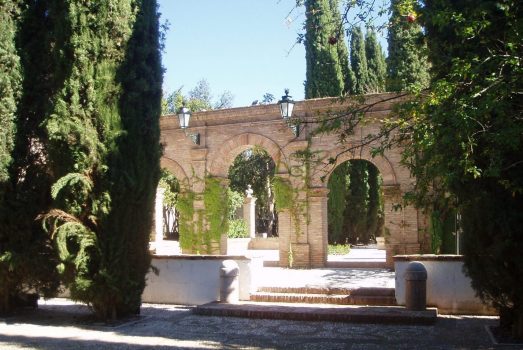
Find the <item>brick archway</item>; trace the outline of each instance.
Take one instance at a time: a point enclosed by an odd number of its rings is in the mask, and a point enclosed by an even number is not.
[[[176,177],[179,183],[182,188],[189,188],[189,179],[186,174],[182,167],[175,161],[171,159],[166,157],[162,157],[160,160],[160,164],[161,168],[167,169],[170,172]]]
[[[331,156],[332,158],[338,157],[336,163],[326,168],[327,175],[325,181],[327,183],[330,176],[336,167],[347,161],[360,159],[365,160],[373,164],[379,171],[383,182],[383,186],[394,186],[398,185],[395,172],[393,167],[391,163],[386,156],[380,156],[372,157],[369,147],[364,147],[361,152],[359,152],[356,154],[348,153],[344,153],[338,156],[341,150],[334,150],[338,153],[332,153]]]
[[[277,166],[284,156],[278,144],[269,138],[263,135],[251,133],[244,133],[232,137],[222,144],[223,145],[213,152],[209,154],[209,159],[211,159],[211,164],[209,168],[209,174],[218,177],[227,178],[229,169],[231,165],[239,154],[251,146],[258,146],[264,149],[269,155]]]
[[[190,126],[184,130],[180,129],[177,116],[163,116],[160,121],[162,142],[165,151],[162,164],[188,185],[188,189],[197,194],[205,192],[205,176],[211,175],[225,180],[228,176],[228,171],[236,156],[251,146],[259,146],[266,150],[276,164],[278,175],[289,178],[295,188],[300,192],[297,201],[307,208],[310,219],[304,220],[304,227],[298,227],[292,223],[290,215],[284,211],[279,214],[280,266],[287,266],[289,262],[288,256],[292,252],[295,267],[324,267],[327,260],[327,201],[328,197],[327,180],[336,165],[351,159],[364,159],[374,164],[379,170],[383,179],[383,190],[385,201],[387,236],[387,259],[396,253],[417,253],[430,241],[423,235],[427,224],[424,214],[412,207],[405,207],[400,211],[395,211],[393,204],[401,202],[402,195],[413,188],[414,180],[407,169],[401,165],[401,148],[397,147],[386,150],[383,156],[371,157],[369,146],[360,149],[355,153],[343,153],[345,145],[357,145],[362,140],[361,136],[379,133],[382,120],[390,116],[394,102],[390,94],[374,94],[365,97],[366,110],[365,121],[359,126],[358,135],[347,136],[344,145],[340,145],[338,134],[312,135],[316,118],[338,112],[343,113],[354,101],[341,101],[335,98],[316,99],[297,102],[294,109],[295,116],[302,121],[299,137],[281,119],[278,105],[263,105],[212,111],[193,113]],[[294,154],[306,150],[323,160],[311,167],[309,182],[295,175],[307,169]],[[202,200],[196,199],[194,203],[195,210],[206,210]],[[194,144],[190,135],[199,134],[199,142]],[[331,157],[337,158],[336,164],[328,164]],[[305,183],[307,190],[302,189]]]

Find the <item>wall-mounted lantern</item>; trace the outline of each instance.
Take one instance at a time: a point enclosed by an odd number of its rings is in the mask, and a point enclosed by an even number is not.
[[[289,89],[285,89],[285,94],[282,98],[278,103],[280,108],[281,117],[287,122],[289,126],[292,130],[294,135],[297,137],[299,136],[299,124],[295,121],[291,123],[291,119],[295,103],[292,99],[292,96],[289,95]]]
[[[183,105],[179,110],[177,114],[179,119],[180,128],[184,130],[185,134],[190,137],[194,144],[200,145],[200,134],[198,133],[193,134],[189,133],[188,133],[186,129],[188,128],[191,115],[189,108],[187,108],[184,103]]]

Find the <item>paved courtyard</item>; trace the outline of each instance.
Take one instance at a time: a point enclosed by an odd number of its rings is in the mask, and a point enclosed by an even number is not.
[[[144,304],[140,318],[112,327],[93,323],[87,308],[64,299],[52,299],[48,301],[42,301],[39,309],[35,311],[28,310],[16,316],[0,319],[0,350],[40,349],[44,350],[93,349],[99,350],[112,349],[259,349],[431,349],[517,349],[513,346],[494,346],[484,326],[497,324],[496,318],[486,317],[440,317],[434,326],[380,325],[250,319],[199,316],[193,314],[190,307],[167,305]]]
[[[321,287],[340,288],[375,287],[394,288],[395,284],[395,272],[385,269],[361,269],[355,268],[351,269],[343,268],[327,268],[304,270],[306,269],[292,269],[272,267],[264,267],[262,273],[255,277],[259,286],[284,287]]]

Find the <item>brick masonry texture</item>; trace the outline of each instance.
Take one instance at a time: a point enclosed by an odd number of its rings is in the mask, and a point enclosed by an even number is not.
[[[350,159],[364,159],[374,164],[379,170],[383,179],[385,218],[385,233],[387,249],[387,263],[392,266],[392,255],[419,253],[428,247],[425,231],[426,215],[412,207],[395,210],[395,204],[401,203],[403,193],[411,189],[415,181],[407,169],[400,164],[402,149],[397,147],[386,151],[383,156],[371,157],[372,144],[349,152],[343,152],[349,146],[358,144],[365,135],[378,133],[383,118],[391,116],[392,94],[366,95],[365,105],[370,106],[366,109],[364,120],[351,136],[342,145],[337,134],[325,134],[313,136],[308,144],[307,138],[315,127],[317,118],[346,114],[349,108],[356,106],[354,101],[329,98],[302,101],[296,103],[294,115],[301,121],[299,137],[295,137],[292,131],[281,118],[278,105],[264,105],[194,113],[189,128],[181,130],[175,115],[161,117],[161,140],[164,150],[161,165],[173,173],[179,180],[184,188],[199,193],[204,191],[203,182],[194,179],[202,179],[207,175],[223,178],[227,178],[229,168],[236,157],[246,149],[257,146],[266,150],[277,166],[278,175],[288,177],[296,187],[303,187],[303,178],[290,175],[302,167],[294,155],[295,151],[303,150],[310,144],[311,151],[319,157],[319,162],[311,168],[310,189],[299,194],[301,199],[308,202],[308,211],[299,233],[287,212],[279,214],[280,253],[280,266],[289,266],[289,250],[292,246],[293,267],[322,267],[326,265],[327,255],[327,179],[336,166]],[[200,133],[200,145],[193,144],[189,134]],[[331,158],[336,160],[335,164],[328,164]]]

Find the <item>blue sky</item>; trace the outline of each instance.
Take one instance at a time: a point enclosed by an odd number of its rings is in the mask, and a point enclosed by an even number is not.
[[[305,51],[302,44],[295,44],[298,35],[301,31],[304,19],[303,8],[293,10],[296,0],[159,0],[162,22],[166,20],[170,21],[170,28],[166,35],[165,50],[162,61],[165,69],[164,82],[164,93],[170,93],[183,86],[183,93],[188,93],[201,78],[207,80],[215,98],[227,89],[234,95],[233,105],[237,107],[250,105],[255,100],[261,100],[263,95],[268,92],[273,94],[278,101],[284,93],[284,89],[289,88],[294,100],[302,100],[304,95],[305,65]],[[382,38],[382,45],[386,44]]]
[[[284,89],[289,88],[292,96],[297,100],[304,99],[303,83],[305,79],[305,54],[303,45],[294,45],[303,21],[302,10],[293,12],[290,17],[297,19],[288,24],[287,17],[296,0],[159,0],[162,21],[166,19],[170,22],[170,28],[167,33],[163,58],[163,65],[166,70],[164,77],[164,92],[172,92],[182,86],[184,94],[192,89],[200,79],[207,79],[215,98],[227,89],[234,95],[233,106],[248,106],[255,100],[260,100],[265,93],[272,93],[278,100],[284,93]]]

